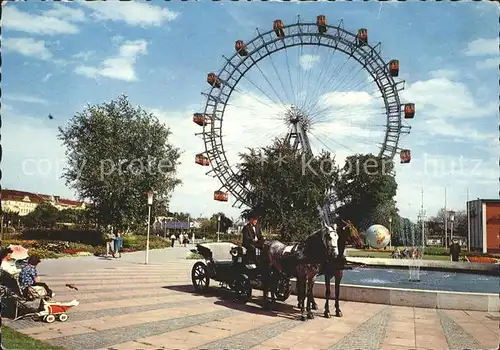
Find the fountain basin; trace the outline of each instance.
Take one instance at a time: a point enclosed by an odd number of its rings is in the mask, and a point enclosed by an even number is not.
[[[360,302],[412,307],[446,309],[475,311],[500,312],[500,300],[498,294],[457,292],[434,290],[422,290],[368,286],[352,285],[342,284],[340,288],[340,300],[347,301]],[[316,282],[313,289],[313,294],[315,298],[324,298],[325,294],[325,289],[324,282]],[[296,294],[296,282],[292,280],[292,293]],[[332,293],[334,291],[332,282]],[[318,301],[318,306],[322,306]]]
[[[443,291],[469,293],[477,293],[498,294],[500,291],[500,278],[495,276],[471,274],[461,272],[445,271],[432,271],[420,269],[420,282],[409,282],[409,272],[408,267],[403,269],[393,268],[386,268],[362,267],[344,271],[342,283],[353,285],[406,289]],[[323,276],[318,276],[317,281],[324,281]]]
[[[347,256],[347,261],[363,264],[370,266],[383,267],[406,268],[407,270],[409,264],[416,263],[424,270],[431,270],[448,271],[469,273],[484,274],[498,276],[500,275],[500,264],[462,262],[458,262],[435,260],[426,260],[400,259],[374,258],[352,257]]]
[[[409,269],[387,268],[369,268],[358,268],[344,271],[340,294],[341,300],[348,301],[361,302],[413,307],[496,312],[500,311],[500,300],[499,295],[500,289],[500,277],[488,275],[472,275],[464,272],[420,270],[420,282],[409,282]],[[319,276],[313,290],[314,297],[325,298],[324,276]],[[296,283],[292,280],[292,291],[296,293]],[[333,294],[333,278],[331,285]]]

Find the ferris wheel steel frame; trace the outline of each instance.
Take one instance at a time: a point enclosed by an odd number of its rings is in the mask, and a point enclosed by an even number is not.
[[[226,62],[216,77],[220,82],[220,89],[212,85],[208,93],[202,93],[206,98],[206,103],[203,115],[210,119],[210,123],[204,123],[202,132],[195,135],[202,135],[205,145],[205,154],[209,159],[212,169],[206,174],[218,178],[222,184],[221,188],[232,194],[235,199],[233,206],[240,208],[244,205],[248,205],[245,196],[248,189],[240,183],[227,158],[222,139],[222,125],[224,113],[231,95],[239,82],[249,70],[262,60],[276,52],[297,46],[324,46],[342,52],[357,61],[370,74],[377,86],[382,96],[386,113],[386,124],[385,137],[378,156],[382,158],[393,158],[397,152],[400,134],[409,134],[411,127],[402,124],[402,105],[398,93],[404,89],[405,80],[397,81],[389,74],[388,65],[381,57],[381,43],[372,46],[367,43],[362,46],[358,45],[357,35],[344,29],[342,19],[337,26],[326,25],[327,33],[319,33],[317,23],[300,23],[300,16],[298,22],[282,27],[285,34],[282,38],[276,36],[274,29],[261,34],[257,28],[257,36],[244,44],[248,54],[242,57],[237,51],[229,58],[223,55]]]

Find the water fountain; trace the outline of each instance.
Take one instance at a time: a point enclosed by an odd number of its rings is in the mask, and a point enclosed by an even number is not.
[[[418,249],[415,244],[415,226],[412,222],[411,226],[412,240],[412,250],[408,265],[409,269],[409,282],[420,282],[420,270],[423,252],[423,249]],[[417,254],[414,254],[416,248],[417,250]]]

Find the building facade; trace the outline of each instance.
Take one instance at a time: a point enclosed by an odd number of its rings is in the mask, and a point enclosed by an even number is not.
[[[67,199],[62,198],[58,196],[34,193],[23,191],[4,189],[1,190],[1,203],[3,212],[10,212],[19,214],[20,216],[24,216],[34,211],[37,206],[42,203],[49,203],[59,210],[68,209],[85,209],[86,207],[84,202]]]
[[[478,199],[467,202],[468,220],[470,227],[470,246],[472,250],[476,250],[485,253],[500,253],[500,199]]]

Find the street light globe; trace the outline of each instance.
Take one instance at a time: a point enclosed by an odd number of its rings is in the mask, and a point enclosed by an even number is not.
[[[452,222],[454,222],[455,216],[454,217],[455,213],[454,212],[450,212],[449,215],[449,220]]]
[[[151,189],[147,191],[147,199],[148,205],[152,205],[153,203],[154,191]]]
[[[392,223],[392,217],[388,217],[390,218],[388,219],[389,223]]]

